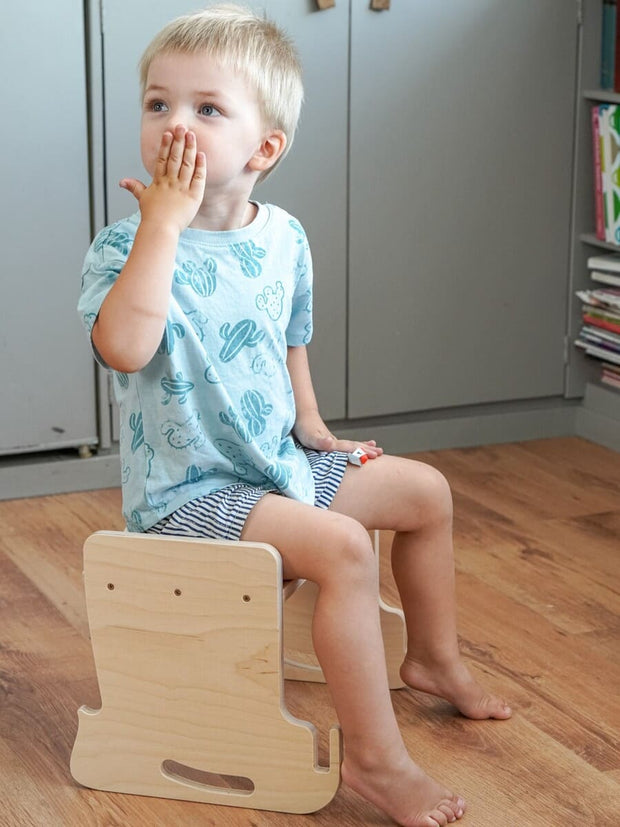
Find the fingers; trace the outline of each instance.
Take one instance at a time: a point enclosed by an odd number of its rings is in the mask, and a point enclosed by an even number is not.
[[[315,446],[317,450],[326,451],[339,451],[347,453],[351,455],[359,449],[365,454],[368,459],[374,459],[383,454],[383,449],[377,446],[376,442],[373,440],[362,442],[350,440],[340,440],[332,435],[317,440]]]
[[[178,176],[180,181],[185,184],[189,184],[193,177],[195,168],[197,151],[195,134],[190,131],[186,131],[183,137],[183,144],[181,148],[181,154],[178,172]],[[172,143],[171,154],[175,149],[175,142]]]
[[[168,155],[166,167],[167,176],[178,177],[181,169],[187,146],[187,137],[188,133],[183,125],[179,124],[174,127],[171,140],[167,141],[168,149]],[[194,139],[194,155],[195,153],[195,137]]]
[[[206,164],[203,153],[197,153],[196,138],[195,133],[187,130],[182,124],[177,124],[172,131],[167,131],[163,133],[154,172],[154,178],[172,177],[187,185],[191,182],[195,172],[197,156],[202,156],[201,167]]]
[[[359,448],[369,459],[373,459],[383,454],[383,449],[377,446],[374,440],[363,442],[343,440],[337,440],[335,446],[332,450],[344,451],[350,454],[355,453]]]
[[[171,146],[173,141],[173,134],[167,130],[162,136],[154,171],[154,179],[162,178],[166,175],[167,171],[168,160],[170,153]]]
[[[377,446],[376,440],[369,440],[371,441],[362,442],[361,446],[365,451],[369,458],[374,458],[383,454],[384,453],[383,448]]]
[[[190,186],[190,190],[195,190],[195,194],[200,198],[204,191],[206,180],[207,166],[205,153],[201,152],[197,152],[196,154],[194,170]]]
[[[120,187],[125,189],[129,192],[139,201],[140,198],[146,187],[143,183],[136,179],[122,179],[119,183]]]

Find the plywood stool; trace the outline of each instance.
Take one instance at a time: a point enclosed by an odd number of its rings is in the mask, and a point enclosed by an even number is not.
[[[287,669],[295,678],[321,680],[322,674],[307,646],[309,621],[313,608],[311,584],[298,580],[283,586],[281,555],[269,545],[99,531],[87,540],[84,549],[84,579],[91,638],[102,703],[100,710],[83,707],[78,711],[79,727],[71,758],[71,773],[79,783],[95,789],[296,813],[313,812],[325,806],[338,791],[341,754],[339,727],[331,728],[329,767],[318,766],[316,728],[292,716],[284,704],[283,679]],[[284,598],[302,595],[292,606],[290,638],[296,649],[286,670],[283,651]]]

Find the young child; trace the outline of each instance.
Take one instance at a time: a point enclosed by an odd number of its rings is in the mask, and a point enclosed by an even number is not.
[[[499,699],[482,691],[460,658],[456,633],[450,490],[444,477],[426,464],[385,455],[373,440],[362,443],[336,439],[319,416],[305,351],[312,332],[311,305],[312,268],[306,235],[297,221],[281,209],[250,200],[254,186],[282,160],[293,139],[303,95],[298,61],[289,40],[271,23],[249,11],[228,4],[184,17],[167,25],[146,50],[141,63],[143,102],[140,150],[151,184],[125,178],[120,184],[136,198],[140,212],[99,232],[86,257],[79,308],[99,361],[112,370],[121,413],[123,508],[129,530],[267,542],[281,552],[285,578],[309,578],[320,586],[313,625],[316,652],[327,680],[345,739],[342,780],[404,827],[435,827],[462,818],[465,802],[423,773],[406,752],[390,700],[379,619],[377,573],[368,529],[394,529],[392,564],[407,621],[408,647],[401,673],[406,685],[447,699],[470,718],[508,718],[512,711]],[[348,453],[362,447],[369,460],[358,467],[347,462]]]

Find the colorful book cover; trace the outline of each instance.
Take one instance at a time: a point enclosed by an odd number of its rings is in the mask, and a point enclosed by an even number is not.
[[[611,182],[611,145],[609,133],[611,128],[609,124],[611,105],[602,103],[599,107],[600,156],[601,168],[601,182],[603,198],[603,204],[605,231],[605,242],[612,242],[612,233],[613,197]]]
[[[599,128],[601,135],[601,175],[604,200],[605,230],[605,241],[620,245],[620,107],[613,105],[601,105],[599,113]]]
[[[598,106],[592,106],[592,121],[593,154],[594,166],[593,172],[594,178],[595,201],[596,237],[600,240],[605,240],[605,229],[604,216],[603,195],[601,177],[601,163],[600,142],[599,119],[599,110]]]
[[[615,334],[620,334],[620,317],[615,319],[608,314],[600,311],[594,308],[589,307],[583,309],[582,317],[583,321],[587,324]]]
[[[615,52],[616,30],[616,0],[604,0],[603,4],[602,25],[601,62],[601,88],[605,90],[613,90],[614,86],[615,72]]]
[[[610,154],[610,166],[609,170],[611,187],[611,239],[614,244],[620,244],[620,106],[612,105],[609,110],[609,132]]]
[[[589,325],[584,325],[579,334],[581,338],[590,342],[590,343],[608,347],[616,352],[620,352],[620,334],[618,334]]]

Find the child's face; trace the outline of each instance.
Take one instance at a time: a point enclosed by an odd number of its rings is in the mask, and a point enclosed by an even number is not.
[[[149,174],[153,175],[163,133],[181,124],[196,135],[198,149],[207,155],[207,191],[222,190],[236,191],[241,186],[252,186],[255,176],[248,165],[260,145],[264,132],[256,94],[243,77],[205,55],[171,53],[157,56],[149,67],[143,104],[141,128],[141,152],[144,165]]]

